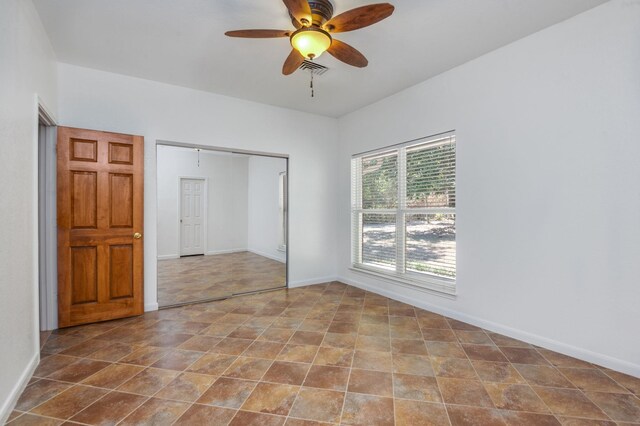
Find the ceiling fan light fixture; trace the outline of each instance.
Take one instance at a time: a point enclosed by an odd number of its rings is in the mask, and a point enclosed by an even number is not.
[[[317,27],[303,27],[293,33],[290,38],[291,45],[305,58],[313,59],[317,58],[331,46],[332,39],[329,33]]]

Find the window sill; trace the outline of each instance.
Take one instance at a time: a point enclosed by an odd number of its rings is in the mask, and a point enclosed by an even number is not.
[[[391,273],[386,273],[378,271],[374,269],[361,266],[352,266],[348,270],[377,278],[390,281],[412,289],[421,291],[450,299],[454,299],[458,296],[455,287],[455,281],[443,280],[436,278],[427,278],[419,280],[415,280],[408,278],[395,275]]]

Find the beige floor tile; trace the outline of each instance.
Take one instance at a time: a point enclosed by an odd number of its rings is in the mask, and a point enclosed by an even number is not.
[[[218,407],[204,405],[194,404],[173,424],[176,425],[185,426],[210,424],[219,425],[225,425],[236,415],[236,410]]]
[[[229,408],[240,408],[246,399],[251,393],[257,382],[221,377],[214,382],[211,386],[197,401],[200,404],[212,405]]]
[[[289,412],[297,396],[299,390],[298,386],[269,383],[259,383],[254,389],[249,397],[244,403],[240,409],[244,410],[286,416]]]
[[[147,397],[114,391],[113,391],[72,417],[71,421],[95,425],[111,425],[117,423],[145,402]]]
[[[444,405],[418,401],[397,400],[395,403],[395,422],[396,426],[413,426],[417,425],[426,426],[439,426],[448,424],[448,416]]]
[[[393,374],[394,394],[395,398],[409,399],[413,400],[431,402],[442,402],[442,398],[437,381],[434,377],[429,377],[401,374]]]
[[[183,373],[154,395],[159,398],[191,402],[195,401],[212,385],[216,378],[212,376],[186,372],[188,373]]]
[[[344,399],[344,393],[330,390],[307,388],[302,388],[290,412],[290,416],[297,418],[324,422],[335,423],[339,421]]]
[[[169,425],[179,418],[190,406],[190,404],[183,402],[163,400],[156,398],[151,398],[126,417],[119,425],[126,426],[139,426],[146,425],[150,426]]]
[[[341,420],[341,424],[347,425],[370,426],[394,426],[394,421],[393,399],[379,396],[349,393],[346,396]]]

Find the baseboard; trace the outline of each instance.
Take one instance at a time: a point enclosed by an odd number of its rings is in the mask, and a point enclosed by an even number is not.
[[[179,258],[180,256],[176,254],[171,254],[173,255],[158,255],[157,258],[158,260],[162,260],[175,259]]]
[[[284,260],[273,255],[258,251],[250,249],[245,250],[251,253],[277,261],[281,263],[286,263],[286,260]]]
[[[159,306],[157,302],[153,303],[149,303],[144,305],[144,312],[146,312],[157,311],[159,308]]]
[[[338,277],[337,280],[361,289],[385,296],[389,298],[402,302],[458,320],[538,346],[614,370],[640,378],[640,365],[582,348],[570,345],[538,335],[486,320],[460,312],[428,303],[405,296],[399,295],[392,291],[343,277]]]
[[[243,252],[248,251],[246,248],[235,248],[237,249],[218,250],[208,251],[207,250],[206,255],[213,255],[226,254]]]
[[[301,280],[289,282],[288,287],[291,288],[295,288],[312,285],[319,284],[327,283],[332,281],[336,281],[338,279],[334,276],[330,276],[328,277],[323,277],[304,280]]]
[[[2,404],[0,408],[0,424],[5,424],[5,423],[15,406],[20,396],[26,387],[39,363],[40,359],[39,351],[36,352],[21,375],[17,383],[15,384],[8,397]]]

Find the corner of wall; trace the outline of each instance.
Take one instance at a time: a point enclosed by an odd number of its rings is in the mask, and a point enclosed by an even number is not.
[[[21,374],[17,383],[13,387],[0,409],[0,424],[4,424],[14,408],[20,396],[28,384],[40,361],[40,355],[39,351],[36,351],[31,360],[30,360]]]
[[[321,277],[303,280],[292,281],[288,283],[288,288],[291,289],[302,287],[319,284],[322,284],[338,280],[337,276],[329,276],[325,277]]]
[[[159,306],[157,302],[155,303],[148,303],[144,305],[144,312],[150,312],[159,310]]]

